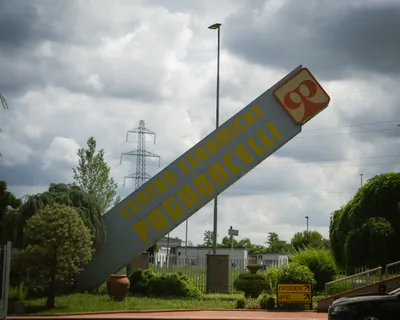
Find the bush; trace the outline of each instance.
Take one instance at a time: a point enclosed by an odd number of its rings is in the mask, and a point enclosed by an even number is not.
[[[251,273],[246,272],[239,274],[239,277],[234,281],[234,285],[235,289],[244,292],[246,298],[251,297],[256,298],[264,291],[271,292],[271,288],[268,281],[263,274]]]
[[[107,284],[105,281],[104,283],[100,285],[100,286],[93,290],[89,291],[89,293],[97,295],[104,295],[108,294],[107,285]]]
[[[271,310],[275,308],[275,298],[271,296],[265,295],[267,294],[263,294],[259,297],[258,302],[261,309]]]
[[[300,265],[308,267],[310,271],[314,274],[314,278],[316,282],[315,288],[318,293],[324,291],[325,283],[332,281],[337,273],[337,267],[333,255],[329,250],[323,249],[306,248],[295,253],[292,257],[292,261]]]
[[[8,300],[11,301],[25,301],[26,297],[26,291],[23,283],[20,283],[20,285],[16,287],[9,287],[8,294]]]
[[[261,265],[259,264],[248,264],[246,268],[251,272],[249,273],[257,273],[257,271],[261,269]]]
[[[151,278],[147,282],[147,287],[146,289],[147,293],[157,297],[164,296],[187,297],[196,297],[201,295],[200,291],[190,280],[187,276],[179,272],[175,273],[161,275],[157,275]]]
[[[279,267],[274,267],[276,268],[270,268],[265,272],[265,276],[268,282],[271,289],[271,292],[275,292],[276,291],[277,281],[277,276],[279,271]]]
[[[278,268],[277,275],[277,282],[282,283],[310,283],[314,284],[315,282],[313,274],[308,267],[299,264],[294,262],[290,262]]]
[[[242,309],[246,308],[246,304],[247,302],[245,297],[240,297],[242,298],[237,299],[236,304],[236,309]]]
[[[130,289],[129,289],[132,294],[140,294],[145,295],[147,292],[148,281],[157,275],[150,269],[143,270],[141,269],[137,269],[139,270],[134,271],[129,278],[130,284]]]

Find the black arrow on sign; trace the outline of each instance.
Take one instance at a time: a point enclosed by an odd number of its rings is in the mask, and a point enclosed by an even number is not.
[[[310,294],[304,294],[304,299],[306,300],[310,300]]]
[[[308,285],[304,285],[303,290],[306,291],[310,291],[310,285],[306,284]]]

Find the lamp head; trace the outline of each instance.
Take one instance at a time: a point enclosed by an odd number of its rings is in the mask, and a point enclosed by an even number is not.
[[[209,29],[216,30],[220,28],[221,24],[222,23],[216,23],[208,27]]]

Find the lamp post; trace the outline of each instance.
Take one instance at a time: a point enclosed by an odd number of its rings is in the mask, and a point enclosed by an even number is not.
[[[209,29],[213,30],[217,30],[218,34],[218,39],[217,60],[217,76],[216,99],[216,128],[220,127],[219,126],[219,93],[220,71],[220,31],[221,23],[216,23],[208,27]],[[217,237],[218,203],[218,199],[217,195],[214,199],[214,203],[213,226],[213,254],[216,254],[217,246]]]
[[[307,244],[308,246],[309,238],[309,231],[308,233],[309,225],[309,216],[307,216],[305,217],[306,221],[306,236]]]

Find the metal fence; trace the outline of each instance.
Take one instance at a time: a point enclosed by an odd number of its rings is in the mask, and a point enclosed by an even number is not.
[[[161,256],[149,256],[149,266],[154,272],[160,274],[181,272],[189,277],[195,286],[203,292],[206,292],[206,278],[207,272],[206,268],[207,258],[206,256],[179,256],[175,255]],[[229,272],[230,292],[235,292],[233,285],[233,281],[238,277],[240,273],[247,271],[247,265],[256,263],[261,264],[261,268],[260,272],[265,272],[271,268],[278,267],[283,264],[275,260],[268,260],[256,261],[253,259],[236,258],[230,258],[230,268]]]

